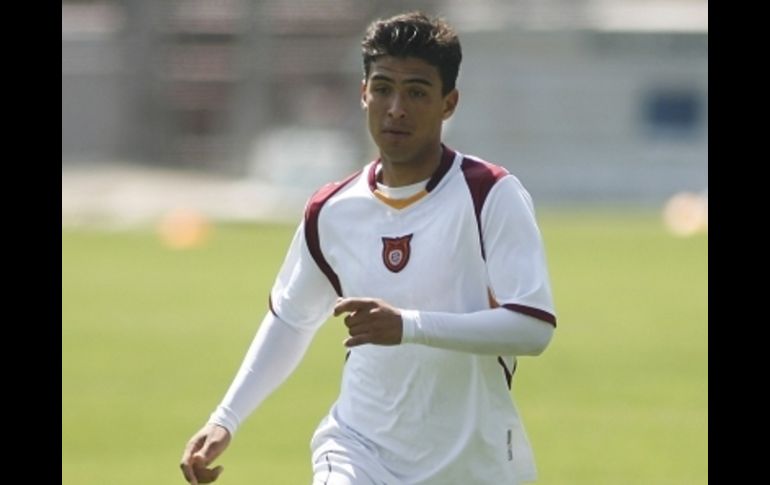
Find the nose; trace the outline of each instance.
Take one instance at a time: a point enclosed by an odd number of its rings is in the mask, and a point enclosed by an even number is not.
[[[404,104],[402,98],[398,93],[391,98],[391,101],[387,113],[390,118],[394,118],[398,119],[400,118],[404,118],[406,113],[404,109]]]

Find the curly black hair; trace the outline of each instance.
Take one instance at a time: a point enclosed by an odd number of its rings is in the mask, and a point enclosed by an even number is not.
[[[420,58],[438,69],[442,83],[442,95],[446,95],[455,88],[462,56],[460,43],[456,32],[441,18],[430,18],[422,12],[415,11],[402,14],[386,19],[378,19],[370,24],[362,41],[362,49],[365,79],[369,76],[371,63],[379,57],[390,56],[403,58],[411,57]]]

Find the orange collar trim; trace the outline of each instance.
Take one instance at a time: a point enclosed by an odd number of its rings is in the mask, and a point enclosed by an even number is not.
[[[385,195],[379,190],[375,189],[373,193],[378,199],[389,206],[399,210],[405,208],[421,199],[427,195],[428,195],[428,191],[424,189],[409,197],[402,199],[394,199],[390,198]]]

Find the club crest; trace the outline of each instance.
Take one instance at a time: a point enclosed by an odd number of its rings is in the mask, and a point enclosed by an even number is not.
[[[409,260],[410,254],[410,242],[413,235],[411,234],[402,237],[392,238],[382,237],[383,247],[382,257],[385,265],[389,270],[396,273],[401,271],[405,267]]]

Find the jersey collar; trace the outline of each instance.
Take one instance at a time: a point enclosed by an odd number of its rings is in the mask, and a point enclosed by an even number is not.
[[[455,152],[442,143],[442,157],[439,166],[428,181],[425,188],[426,192],[431,192],[439,183],[448,172],[455,157]],[[377,189],[376,175],[378,166],[382,160],[378,158],[375,162],[371,164],[368,175],[368,182],[370,190],[373,192]]]

